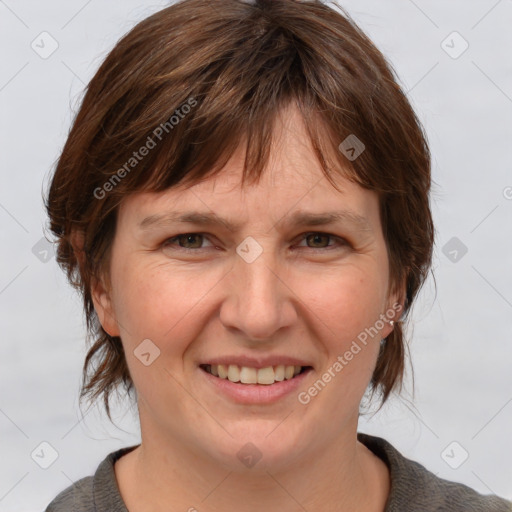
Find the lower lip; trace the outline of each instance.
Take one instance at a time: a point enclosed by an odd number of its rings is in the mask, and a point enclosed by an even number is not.
[[[235,402],[242,404],[271,404],[292,393],[301,385],[311,372],[313,368],[309,368],[305,371],[291,379],[278,382],[270,385],[233,383],[227,379],[222,379],[211,374],[199,367],[199,370],[211,384]]]

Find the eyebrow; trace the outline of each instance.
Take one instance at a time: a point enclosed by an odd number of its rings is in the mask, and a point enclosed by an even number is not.
[[[350,210],[332,211],[317,213],[313,213],[299,210],[277,222],[276,225],[283,224],[291,227],[300,226],[310,226],[331,225],[337,223],[347,223],[352,224],[361,231],[369,232],[373,231],[367,218]],[[195,212],[197,211],[183,212],[178,211],[162,214],[157,214],[151,215],[143,219],[139,224],[140,230],[149,230],[155,228],[164,227],[176,223],[188,223],[201,226],[206,226],[221,225],[231,231],[236,231],[240,229],[241,224],[230,221],[219,216],[212,212]]]

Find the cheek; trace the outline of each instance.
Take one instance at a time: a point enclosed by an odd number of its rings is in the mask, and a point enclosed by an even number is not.
[[[364,329],[374,325],[379,316],[382,302],[382,286],[378,277],[368,269],[350,269],[325,275],[319,280],[308,280],[303,282],[298,293],[308,308],[324,325],[325,329],[338,344],[343,343],[356,338]]]
[[[189,321],[204,312],[208,292],[212,290],[222,276],[205,272],[198,274],[197,269],[189,272],[174,268],[170,269],[164,265],[152,267],[139,267],[126,265],[119,274],[116,299],[116,315],[124,332],[123,341],[129,340],[130,345],[146,338],[153,339],[159,345],[165,340],[170,346],[179,348],[179,340],[190,338],[190,329],[196,324],[200,329],[200,322]]]
[[[305,391],[313,396],[318,392],[317,406],[331,411],[325,414],[333,417],[345,414],[346,408],[356,410],[372,376],[380,348],[380,329],[374,329],[381,312],[381,287],[378,279],[372,279],[370,272],[363,276],[357,272],[346,276],[325,280],[321,289],[315,287],[315,292],[310,291],[309,299],[307,304],[313,312],[310,318],[318,330],[313,334],[320,342],[317,346],[325,355],[324,365],[318,378],[325,384],[325,392],[321,383]],[[339,408],[332,408],[332,402],[339,403]]]
[[[321,380],[333,384],[327,384],[329,389],[318,402],[327,405],[331,399],[345,404],[359,401],[371,378],[380,348],[380,332],[375,331],[375,326],[381,312],[382,294],[383,287],[378,273],[366,268],[352,269],[325,276],[314,285],[307,286],[304,282],[302,289],[298,294],[304,296],[304,302],[308,308],[308,324],[316,326],[316,331],[309,334],[320,341],[316,346],[325,356]]]

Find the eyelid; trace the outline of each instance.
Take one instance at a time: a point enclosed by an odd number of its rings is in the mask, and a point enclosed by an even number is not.
[[[181,237],[189,235],[200,235],[211,243],[210,237],[212,236],[207,233],[199,232],[185,232],[167,238],[161,243],[162,247],[173,246],[177,251],[196,252],[200,252],[208,248],[204,247],[192,249],[168,243],[168,242],[176,240]],[[319,231],[310,231],[301,234],[300,237],[299,242],[304,241],[309,235],[322,235],[327,236],[331,239],[337,241],[339,247],[350,246],[350,243],[344,238],[327,232]],[[331,250],[336,248],[336,244],[318,248],[303,246],[304,248],[315,251],[322,251]],[[213,243],[210,247],[216,247]]]
[[[337,241],[342,246],[349,245],[349,242],[344,238],[327,232],[317,231],[310,231],[300,235],[301,239],[300,240],[301,242],[311,235],[323,235],[328,237],[333,240]],[[314,250],[324,251],[331,248],[336,248],[336,244],[330,245],[324,248],[306,247],[307,249]]]
[[[208,233],[196,232],[185,232],[167,238],[161,243],[162,247],[172,246],[179,251],[195,252],[199,252],[205,248],[192,249],[184,247],[180,247],[179,245],[170,244],[169,242],[173,241],[185,236],[190,235],[201,235],[206,240],[210,241]]]

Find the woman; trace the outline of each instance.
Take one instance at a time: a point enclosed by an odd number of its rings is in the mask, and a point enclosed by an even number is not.
[[[89,330],[95,341],[85,360],[82,397],[102,397],[108,414],[110,393],[121,384],[135,396],[140,418],[142,443],[108,454],[94,475],[78,481],[58,495],[46,511],[283,510],[391,511],[470,510],[511,511],[512,505],[497,496],[482,496],[464,485],[444,481],[403,456],[385,440],[356,432],[361,400],[368,387],[383,404],[402,381],[405,345],[402,324],[430,268],[434,231],[429,205],[430,157],[423,130],[383,56],[351,20],[318,1],[271,0],[183,0],[144,20],[117,44],[91,82],[51,181],[46,207],[58,242],[58,261],[83,295]]]

